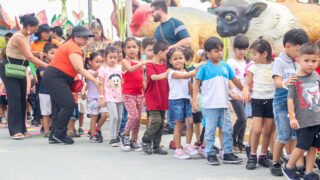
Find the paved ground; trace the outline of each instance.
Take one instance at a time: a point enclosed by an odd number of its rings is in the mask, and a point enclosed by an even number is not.
[[[101,144],[95,144],[89,143],[86,135],[76,139],[74,145],[64,145],[58,144],[52,145],[48,144],[47,140],[41,136],[35,136],[31,138],[22,140],[13,140],[8,137],[8,132],[7,128],[0,128],[0,180],[62,180],[66,179],[71,180],[94,180],[106,179],[119,180],[142,180],[146,179],[161,180],[208,180],[223,179],[227,180],[250,179],[254,180],[275,179],[284,179],[271,176],[269,170],[264,168],[260,167],[253,171],[249,171],[245,169],[245,164],[237,165],[229,165],[223,164],[218,167],[214,167],[207,165],[205,159],[200,157],[188,160],[178,160],[173,157],[173,151],[169,150],[169,155],[165,156],[155,155],[148,156],[141,152],[124,152],[119,148],[113,148],[108,146],[108,138]],[[172,137],[171,134],[163,137],[163,144],[167,146]],[[107,137],[107,133],[108,123],[102,128],[104,137]],[[140,132],[144,132],[146,126],[142,125]],[[89,126],[88,121],[86,119],[85,128]],[[245,160],[245,154],[239,155]]]

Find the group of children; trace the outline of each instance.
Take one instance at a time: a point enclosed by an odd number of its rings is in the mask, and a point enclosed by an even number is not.
[[[223,44],[219,38],[213,37],[206,40],[203,51],[199,53],[199,64],[192,63],[195,54],[190,47],[184,46],[171,48],[167,42],[148,37],[141,42],[134,38],[128,38],[123,42],[117,42],[102,51],[87,53],[85,66],[92,75],[102,82],[98,89],[93,82],[85,80],[80,76],[76,79],[86,82],[82,92],[73,94],[77,100],[86,102],[86,110],[81,110],[82,118],[86,113],[91,119],[89,132],[90,142],[103,143],[101,129],[107,118],[109,118],[109,144],[113,147],[121,146],[124,151],[142,151],[147,154],[157,154],[164,155],[168,154],[161,144],[161,139],[166,117],[168,123],[174,123],[174,130],[173,141],[175,150],[174,157],[181,159],[187,159],[198,154],[205,156],[209,165],[220,165],[216,154],[220,153],[223,163],[238,164],[244,161],[234,153],[246,152],[248,157],[246,164],[248,170],[254,170],[257,164],[263,167],[268,167],[273,175],[279,176],[284,175],[290,179],[320,179],[312,172],[317,150],[320,146],[320,78],[319,74],[320,62],[319,43],[313,45],[303,29],[292,29],[284,35],[283,45],[285,50],[274,61],[274,55],[271,44],[261,36],[250,45],[247,36],[239,35],[235,37],[233,47],[236,56],[226,62],[222,61],[223,55]],[[50,126],[50,116],[52,112],[50,97],[47,90],[43,86],[41,78],[45,69],[39,67],[39,96],[44,136],[49,136]],[[44,62],[50,63],[58,47],[54,44],[48,42],[44,47]],[[147,128],[142,137],[138,138],[144,103],[148,116]],[[252,117],[253,121],[248,144],[244,146],[244,139],[248,117]],[[74,136],[74,119],[78,118],[78,109],[85,109],[75,106],[74,118],[69,124],[68,133]],[[229,108],[229,100],[237,117],[233,128]],[[280,160],[284,146],[286,146],[287,161],[283,168]],[[215,133],[219,126],[220,148],[215,147]],[[181,142],[182,131],[186,129],[186,140],[185,144]],[[194,128],[196,133],[196,144],[191,145]],[[1,102],[4,102],[3,97],[3,83],[0,83]],[[258,157],[257,151],[261,136],[261,150]],[[303,156],[306,151],[305,163]],[[201,120],[203,127],[201,131]]]

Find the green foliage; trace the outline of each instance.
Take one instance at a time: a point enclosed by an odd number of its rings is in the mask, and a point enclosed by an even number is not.
[[[221,38],[221,40],[222,40],[224,45],[223,54],[223,61],[225,61],[226,63],[228,56],[229,42],[229,38],[227,37],[225,38]]]
[[[125,0],[117,0],[117,12],[119,27],[120,37],[121,41],[125,41],[126,37],[126,14],[125,7],[126,5]],[[123,8],[123,12],[122,10]]]

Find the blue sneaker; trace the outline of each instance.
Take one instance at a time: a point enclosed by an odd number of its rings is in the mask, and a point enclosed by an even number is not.
[[[313,173],[309,173],[305,175],[304,180],[319,180],[319,176],[315,173],[311,172]]]
[[[282,171],[285,177],[289,180],[300,180],[300,178],[296,173],[294,170],[295,169],[288,169],[286,166],[286,164],[282,169]]]

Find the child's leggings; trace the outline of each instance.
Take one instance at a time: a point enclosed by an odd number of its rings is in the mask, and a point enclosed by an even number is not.
[[[133,95],[123,94],[124,98],[124,103],[129,115],[129,118],[126,124],[125,131],[132,131],[132,135],[136,135],[137,136],[139,131],[140,125],[141,117],[143,102],[143,95]]]

